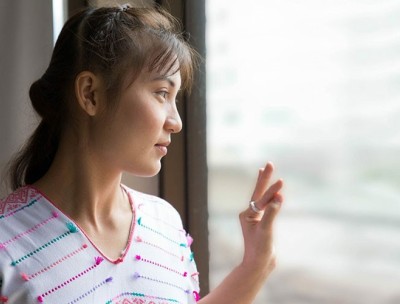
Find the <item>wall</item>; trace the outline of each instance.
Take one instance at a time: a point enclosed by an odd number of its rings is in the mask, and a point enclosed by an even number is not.
[[[14,0],[12,1],[0,1],[0,78],[0,171],[3,182],[4,170],[6,165],[11,156],[23,143],[37,123],[37,120],[31,109],[28,94],[30,83],[39,77],[48,64],[53,46],[52,41],[52,4],[51,0],[32,1]],[[2,182],[0,196],[4,195],[6,191]]]

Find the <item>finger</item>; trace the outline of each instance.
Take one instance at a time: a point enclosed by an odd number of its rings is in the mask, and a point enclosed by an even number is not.
[[[264,211],[264,214],[261,220],[261,224],[264,228],[270,230],[272,233],[273,224],[279,211],[280,211],[283,200],[283,196],[281,194],[277,193],[276,193],[273,198],[267,205]]]
[[[282,189],[283,185],[283,181],[284,180],[280,179],[273,184],[272,184],[264,194],[262,198],[257,203],[257,207],[260,209],[265,209],[266,207],[270,202],[276,193],[277,193]]]
[[[261,218],[263,214],[263,210],[259,209],[255,201],[251,201],[248,206],[249,207],[242,212],[247,216],[245,217],[254,218],[252,219],[256,218],[261,219]]]
[[[272,162],[268,162],[265,167],[259,170],[259,173],[255,188],[252,196],[251,200],[256,201],[254,200],[259,200],[267,189],[268,185],[274,169]]]

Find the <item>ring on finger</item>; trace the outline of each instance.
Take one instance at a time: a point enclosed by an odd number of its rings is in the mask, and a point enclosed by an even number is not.
[[[254,212],[256,213],[260,213],[263,211],[257,207],[254,201],[251,201],[249,204],[250,209]]]

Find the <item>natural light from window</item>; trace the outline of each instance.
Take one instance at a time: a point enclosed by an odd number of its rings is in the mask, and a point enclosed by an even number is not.
[[[276,239],[279,265],[254,303],[394,304],[400,301],[400,135],[400,0],[339,0],[269,1],[207,0],[207,83],[210,253],[211,288],[215,287],[233,266],[239,262],[242,252],[241,235],[237,213],[247,206],[258,169],[268,160],[273,161],[277,169],[277,177],[284,177],[286,202],[277,224]]]

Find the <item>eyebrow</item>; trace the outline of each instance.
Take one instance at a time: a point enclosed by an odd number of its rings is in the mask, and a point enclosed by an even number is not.
[[[176,83],[173,81],[167,76],[157,76],[159,77],[155,77],[155,78],[151,80],[154,81],[166,81],[171,85],[169,86],[176,87]]]

